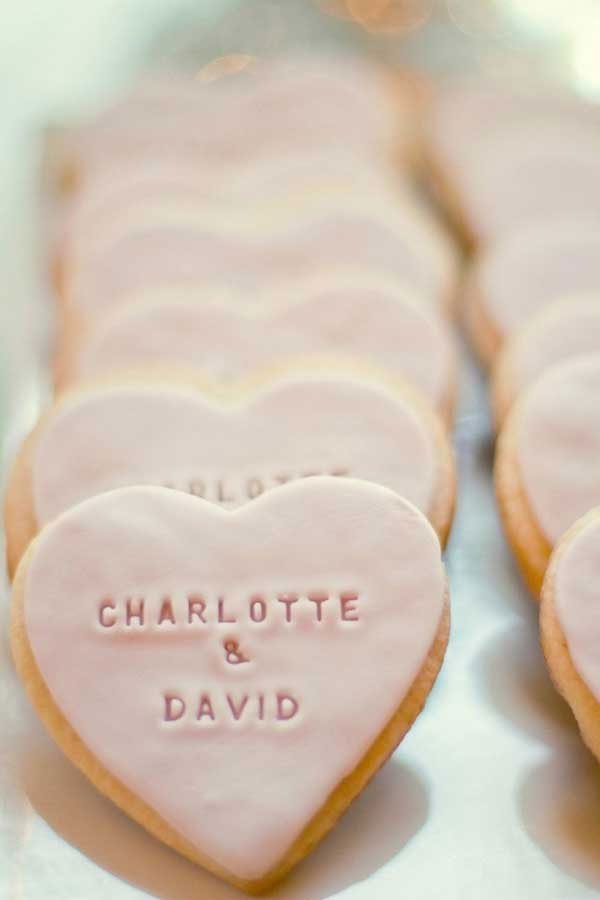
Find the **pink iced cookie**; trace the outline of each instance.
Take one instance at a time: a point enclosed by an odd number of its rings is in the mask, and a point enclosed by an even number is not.
[[[265,153],[293,151],[302,146],[308,150],[316,145],[341,148],[350,146],[381,159],[391,152],[395,143],[410,145],[414,139],[414,120],[411,94],[386,71],[358,57],[325,58],[298,56],[292,58],[258,62],[234,77],[211,82],[181,79],[168,89],[137,91],[73,136],[71,154],[77,169],[82,172],[99,170],[129,156],[145,159],[180,152],[196,156],[199,164],[220,165],[225,161],[236,162]]]
[[[577,295],[568,297],[551,304],[535,316],[507,342],[495,366],[493,384],[493,404],[496,423],[500,424],[517,396],[550,367],[569,358],[592,353],[600,353],[600,290],[594,295]]]
[[[492,244],[477,257],[469,274],[466,290],[467,318],[471,337],[483,361],[489,365],[504,341],[526,323],[529,317],[566,295],[600,291],[600,217],[591,213],[585,216],[554,219],[530,225]]]
[[[456,390],[456,361],[453,341],[447,324],[428,306],[399,291],[329,287],[308,296],[305,300],[255,312],[246,309],[177,299],[143,302],[123,306],[81,337],[65,342],[56,362],[58,388],[74,381],[107,373],[155,367],[171,370],[199,369],[218,381],[230,382],[262,367],[280,365],[289,356],[332,353],[346,355],[389,371],[415,386],[448,422],[452,419]]]
[[[442,198],[471,242],[495,239],[532,220],[586,212],[598,205],[600,166],[600,114],[597,107],[572,94],[541,85],[533,85],[525,92],[520,85],[477,81],[442,86],[433,93],[427,125],[428,147],[434,175]]]
[[[122,489],[91,499],[65,513],[42,533],[21,565],[13,594],[12,646],[16,664],[35,707],[61,748],[98,788],[159,839],[242,888],[262,891],[302,858],[329,829],[402,738],[421,709],[441,663],[447,638],[446,589],[439,544],[427,520],[411,505],[385,488],[348,479],[312,479],[277,490],[233,513],[177,492],[154,488]]]
[[[508,79],[486,80],[478,76],[477,79],[458,79],[438,84],[431,94],[427,113],[426,130],[430,149],[436,160],[462,171],[468,163],[473,146],[490,134],[498,135],[527,124],[542,124],[546,121],[559,119],[567,125],[576,127],[586,122],[590,123],[593,116],[600,125],[600,113],[596,105],[583,100],[580,96],[547,84],[524,83],[523,79],[511,83]]]
[[[600,757],[600,592],[600,509],[595,508],[575,524],[563,538],[554,553],[544,582],[540,622],[543,649],[552,676],[558,689],[572,708],[585,743],[596,757]]]
[[[482,240],[492,240],[512,233],[528,222],[592,212],[600,206],[600,125],[566,123],[560,119],[541,123],[523,125],[504,134],[484,137],[471,153],[470,164],[465,167],[458,189],[463,199],[465,214],[471,230]]]
[[[524,398],[518,420],[517,454],[524,487],[535,516],[548,540],[554,544],[573,522],[600,501],[600,359],[600,354],[567,362],[553,368],[535,384]]]
[[[186,161],[123,165],[83,184],[73,197],[65,213],[65,226],[59,250],[63,265],[81,268],[108,244],[115,233],[122,235],[128,222],[131,230],[148,223],[201,212],[204,218],[216,223],[250,216],[258,222],[270,206],[273,214],[295,203],[300,214],[310,214],[311,201],[319,210],[325,197],[343,206],[349,191],[355,198],[367,197],[370,205],[378,197],[382,203],[391,201],[417,203],[416,194],[406,179],[394,178],[390,172],[353,153],[319,151],[310,153],[278,155],[240,165],[221,167],[213,172]]]
[[[116,229],[109,244],[83,266],[70,265],[65,273],[65,293],[69,311],[84,318],[103,315],[134,291],[165,285],[211,286],[222,285],[242,291],[250,298],[285,280],[292,285],[320,270],[324,273],[349,264],[359,269],[392,278],[421,295],[442,303],[452,295],[457,268],[456,251],[450,240],[434,219],[416,206],[387,203],[368,204],[348,200],[342,204],[292,206],[258,224],[252,217],[233,222],[224,211],[220,222],[198,211],[188,216],[179,211],[166,222],[164,215],[133,229],[125,222],[122,237]]]
[[[574,522],[600,501],[600,353],[574,358],[551,367],[525,391],[513,408],[502,429],[496,460],[496,481],[501,511],[508,536],[529,585],[538,593],[552,548]]]
[[[38,529],[69,507],[93,495],[121,486],[149,484],[182,490],[230,508],[248,502],[264,492],[309,475],[324,474],[365,479],[386,485],[411,501],[429,517],[444,542],[452,519],[455,482],[450,446],[436,417],[406,389],[387,386],[372,377],[361,379],[341,371],[315,375],[287,373],[259,388],[254,380],[220,399],[199,391],[192,381],[134,382],[99,388],[86,388],[66,397],[40,421],[16,460],[6,505],[6,525],[9,562],[11,571]]]

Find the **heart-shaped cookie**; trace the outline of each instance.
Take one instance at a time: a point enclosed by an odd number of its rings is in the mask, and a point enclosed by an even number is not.
[[[84,259],[93,255],[114,229],[119,220],[137,218],[153,219],[158,209],[169,215],[175,209],[210,208],[221,218],[225,210],[234,218],[252,212],[263,216],[265,205],[269,208],[296,201],[296,209],[301,198],[318,199],[335,196],[341,204],[350,189],[354,196],[402,196],[410,191],[409,182],[344,147],[332,153],[317,147],[310,152],[298,152],[250,159],[234,167],[213,167],[210,171],[200,166],[193,154],[175,161],[161,158],[146,160],[135,159],[135,163],[98,173],[81,185],[66,211],[60,251],[62,257]]]
[[[207,284],[233,286],[252,297],[286,278],[290,285],[320,269],[325,271],[351,263],[360,269],[389,276],[424,297],[445,298],[453,292],[457,266],[456,250],[433,216],[415,203],[399,205],[391,200],[372,203],[350,197],[342,204],[308,204],[302,216],[293,207],[275,217],[264,216],[259,225],[249,216],[242,222],[232,221],[225,208],[219,219],[207,210],[156,211],[155,216],[140,221],[117,223],[106,244],[89,259],[64,261],[65,306],[79,316],[96,317],[113,309],[132,292],[161,285],[202,287]]]
[[[491,365],[505,340],[516,333],[530,317],[564,296],[579,293],[598,293],[600,289],[600,219],[595,212],[583,212],[577,216],[541,219],[509,232],[481,252],[475,259],[467,276],[465,292],[466,319],[471,339],[484,365]]]
[[[455,489],[452,453],[441,425],[428,407],[399,385],[389,387],[375,379],[351,377],[344,371],[325,374],[283,373],[260,384],[254,380],[220,397],[201,391],[190,381],[134,382],[84,389],[66,396],[42,420],[26,442],[15,463],[6,500],[6,527],[9,568],[11,573],[37,530],[73,504],[108,489],[138,484],[166,485],[232,508],[292,480],[315,474],[357,477],[383,484],[405,497],[427,515],[444,543],[451,523]]]
[[[138,161],[181,155],[194,158],[198,170],[218,174],[219,170],[243,166],[249,159],[282,156],[300,149],[309,153],[315,146],[335,151],[342,146],[351,149],[358,157],[368,157],[375,164],[389,163],[389,155],[394,148],[396,161],[409,161],[416,153],[415,97],[412,81],[385,67],[376,66],[355,55],[318,56],[286,52],[282,57],[258,61],[253,57],[237,54],[232,69],[219,68],[226,60],[223,56],[191,77],[172,74],[148,77],[91,123],[72,134],[65,148],[66,163],[75,177],[87,179],[134,158]]]
[[[600,290],[592,294],[569,294],[530,318],[504,346],[494,367],[492,390],[492,403],[496,425],[500,426],[512,404],[523,391],[552,366],[574,357],[600,352]]]
[[[585,742],[593,753],[600,759],[600,508],[595,508],[575,523],[563,537],[553,552],[543,585],[540,615],[541,638],[545,657],[555,684],[572,709]]]
[[[462,198],[465,216],[471,231],[483,244],[492,242],[517,231],[529,222],[556,221],[565,216],[585,214],[595,209],[600,198],[600,141],[597,122],[586,121],[583,108],[580,122],[557,119],[514,125],[505,132],[493,131],[472,145],[456,185]]]
[[[232,512],[179,492],[145,487],[115,490],[78,504],[44,529],[23,559],[14,585],[12,643],[16,665],[36,709],[60,747],[102,792],[160,839],[240,887],[258,892],[279,878],[321,838],[394,749],[420,711],[441,663],[447,638],[446,589],[439,544],[433,529],[415,508],[385,488],[351,479],[315,478],[288,485]]]
[[[454,410],[456,371],[455,348],[447,325],[429,307],[402,290],[386,291],[374,286],[370,288],[326,288],[295,303],[256,312],[246,309],[176,299],[136,303],[115,311],[83,335],[64,338],[56,359],[56,382],[59,389],[74,381],[93,378],[99,375],[158,366],[175,371],[180,368],[203,371],[217,381],[230,382],[260,368],[279,365],[288,357],[336,352],[379,366],[417,387],[448,423]]]
[[[563,91],[537,85],[519,85],[518,89],[476,77],[438,86],[431,94],[425,125],[430,173],[455,224],[471,245],[489,242],[528,221],[554,219],[563,214],[593,209],[598,174],[598,105]]]
[[[574,522],[600,501],[600,354],[590,354],[568,360],[552,367],[530,386],[515,404],[502,429],[497,446],[495,469],[495,479],[500,511],[506,532],[525,580],[537,599],[552,549]]]

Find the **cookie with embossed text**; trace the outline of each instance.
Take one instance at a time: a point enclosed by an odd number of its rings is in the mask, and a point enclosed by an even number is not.
[[[5,517],[9,571],[14,572],[17,562],[38,530],[71,506],[87,498],[118,487],[141,484],[169,487],[232,509],[288,482],[316,475],[360,478],[387,486],[414,503],[429,519],[444,544],[448,534],[454,509],[455,481],[453,454],[442,423],[419,395],[402,382],[381,380],[374,372],[329,363],[320,371],[313,360],[309,366],[270,371],[223,389],[208,385],[188,375],[161,377],[150,372],[139,377],[84,385],[66,394],[43,416],[15,458],[6,498]]]
[[[264,891],[304,857],[327,832],[397,746],[421,710],[441,665],[448,636],[448,597],[438,538],[422,512],[387,488],[350,478],[316,477],[286,485],[232,511],[181,492],[155,487],[122,488],[93,497],[67,510],[43,529],[22,558],[13,587],[12,646],[16,665],[31,702],[61,749],[98,789],[158,839],[236,886],[251,892]]]

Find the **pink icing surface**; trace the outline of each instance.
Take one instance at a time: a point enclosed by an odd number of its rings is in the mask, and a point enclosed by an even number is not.
[[[570,123],[558,119],[513,127],[509,132],[500,134],[493,132],[472,145],[469,162],[461,171],[459,180],[464,204],[470,224],[484,240],[512,233],[514,229],[533,221],[543,221],[547,218],[583,214],[600,207],[600,128],[589,123]]]
[[[516,392],[528,386],[548,368],[571,357],[600,352],[600,289],[596,296],[574,296],[554,303],[534,317],[518,334],[510,345],[511,377]]]
[[[95,139],[160,123],[168,112],[180,116],[191,125],[199,124],[206,115],[211,115],[211,130],[217,139],[222,137],[221,128],[233,130],[236,136],[248,136],[248,126],[264,125],[272,117],[277,125],[297,122],[322,126],[333,131],[338,127],[345,127],[349,134],[361,135],[359,119],[365,132],[389,134],[393,126],[394,106],[385,86],[382,70],[361,56],[337,55],[324,56],[296,54],[254,62],[235,75],[210,81],[192,76],[169,73],[142,82],[89,126],[88,134]],[[197,138],[209,141],[210,136],[205,129]]]
[[[155,216],[159,210],[166,215],[170,209],[210,209],[216,203],[223,204],[233,217],[252,204],[257,210],[284,198],[307,194],[320,197],[334,191],[363,192],[369,196],[397,191],[399,195],[409,192],[409,186],[355,152],[315,152],[268,155],[258,161],[253,159],[232,166],[200,167],[194,158],[173,160],[139,160],[110,168],[84,184],[77,192],[66,219],[66,254],[84,260],[99,250],[112,231],[125,218],[136,220]]]
[[[596,519],[586,524],[570,541],[561,554],[555,573],[553,602],[556,614],[566,638],[568,649],[575,668],[596,699],[600,701],[600,655],[598,651],[600,643],[600,521]]]
[[[303,217],[296,223],[291,216],[287,228],[273,227],[257,233],[257,228],[224,226],[217,228],[207,220],[148,224],[124,233],[82,267],[74,269],[68,282],[68,297],[85,314],[102,313],[133,291],[168,283],[173,285],[217,283],[243,290],[250,296],[270,285],[287,280],[291,284],[320,268],[325,270],[351,263],[356,267],[393,277],[422,295],[437,298],[450,292],[456,264],[454,248],[428,217],[420,216],[416,210],[397,207],[391,202],[384,206],[367,209],[329,209]]]
[[[492,245],[481,255],[475,272],[478,289],[486,314],[503,337],[515,331],[532,315],[563,296],[583,292],[600,292],[600,218],[589,216],[554,220],[529,226]]]
[[[580,97],[547,84],[536,84],[529,78],[512,82],[508,80],[478,79],[459,79],[441,84],[433,95],[428,122],[428,135],[436,155],[453,167],[455,176],[461,178],[468,175],[467,168],[472,164],[473,156],[490,135],[493,140],[502,140],[507,133],[524,125],[543,127],[545,122],[561,119],[564,130],[590,124],[593,115],[600,124],[596,106],[585,101]]]
[[[283,379],[260,391],[242,405],[225,408],[194,391],[169,386],[119,387],[91,392],[66,400],[50,420],[37,445],[32,468],[34,508],[40,526],[74,504],[99,492],[135,484],[172,485],[184,491],[202,480],[206,498],[230,506],[240,505],[257,491],[257,478],[266,490],[281,483],[284,477],[296,479],[310,472],[321,474],[341,473],[386,485],[428,513],[440,476],[433,437],[421,417],[403,398],[378,384],[339,377],[309,376]]]
[[[424,662],[439,625],[443,605],[444,577],[438,541],[428,523],[412,506],[385,489],[354,480],[312,479],[274,491],[233,513],[175,492],[152,488],[128,488],[93,498],[65,513],[42,533],[26,578],[24,608],[27,633],[37,665],[58,707],[101,764],[161,815],[181,835],[239,878],[258,878],[274,865],[343,777],[351,772],[400,704]],[[207,623],[187,624],[186,600],[192,594],[207,598]],[[145,600],[144,626],[125,625],[126,597]],[[186,712],[178,721],[164,721],[165,691],[184,699]],[[293,719],[276,719],[274,697],[278,692],[293,697],[298,705]],[[177,623],[151,624],[165,596],[171,599]],[[248,601],[256,594],[265,599],[266,621],[249,622]],[[224,642],[234,638],[248,662],[236,665],[226,663]],[[98,607],[108,598],[115,603],[116,626],[101,626]],[[357,593],[350,621],[340,616],[339,592]],[[286,622],[280,592],[298,594],[292,622]],[[215,718],[195,719],[201,693],[210,698]],[[320,623],[307,592],[328,592]],[[233,721],[225,697],[228,692],[238,710],[245,695],[249,699],[239,721]],[[217,596],[225,599],[225,615],[238,623],[225,625],[216,622]],[[257,696],[265,696],[263,720],[257,714]]]
[[[455,372],[454,346],[447,326],[432,310],[399,292],[392,294],[379,290],[336,290],[331,288],[293,305],[258,313],[214,305],[178,300],[126,305],[102,321],[76,349],[75,376],[88,377],[113,370],[133,369],[155,364],[200,368],[220,380],[232,380],[295,355],[332,351],[365,360],[398,374],[420,389],[433,405],[446,411],[453,392]]]
[[[322,60],[305,57],[276,60],[251,66],[240,75],[208,83],[174,84],[171,88],[134,93],[76,136],[74,150],[85,168],[99,169],[129,155],[156,157],[161,151],[195,153],[199,163],[221,163],[226,160],[241,160],[277,149],[282,151],[317,145],[334,147],[355,146],[380,154],[389,146],[400,126],[396,120],[394,105],[378,69],[355,59],[328,58]]]
[[[593,506],[600,504],[600,353],[576,358],[552,367],[534,383],[523,397],[517,421],[517,460],[521,481],[537,523],[551,544],[555,543],[570,526]]]

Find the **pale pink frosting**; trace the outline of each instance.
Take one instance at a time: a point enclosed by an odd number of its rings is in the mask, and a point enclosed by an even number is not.
[[[453,168],[454,175],[459,178],[468,175],[467,171],[479,146],[491,135],[493,139],[500,139],[510,131],[524,125],[543,126],[545,122],[560,120],[565,130],[591,124],[593,116],[600,125],[600,118],[597,107],[578,96],[549,84],[537,83],[530,78],[484,79],[478,74],[477,78],[448,80],[437,86],[432,96],[427,123],[428,136],[435,155]]]
[[[24,601],[25,624],[35,661],[59,709],[102,765],[164,818],[182,837],[240,879],[260,878],[279,860],[338,783],[353,770],[400,705],[426,659],[439,626],[444,600],[444,575],[437,536],[416,509],[386,489],[353,480],[312,479],[277,490],[233,513],[179,493],[155,488],[126,488],[94,498],[68,511],[42,533],[27,572]],[[205,599],[205,621],[187,622],[189,597]],[[126,623],[127,597],[134,608],[144,598],[144,624]],[[156,624],[158,611],[168,597],[176,623]],[[246,663],[227,663],[225,642],[235,642]],[[298,595],[288,623],[280,595]],[[222,618],[237,618],[237,623],[218,624],[218,598],[222,599]],[[276,719],[276,694],[293,698],[281,701],[282,718]],[[251,599],[260,600],[252,609],[261,622],[249,621]],[[306,595],[328,597],[320,606]],[[165,721],[166,692],[172,721]]]
[[[110,234],[126,220],[134,222],[155,218],[158,212],[168,216],[170,209],[190,209],[215,210],[215,204],[223,204],[228,215],[235,217],[254,209],[256,213],[267,205],[281,204],[285,198],[312,196],[316,199],[334,192],[341,195],[351,189],[354,194],[371,196],[409,195],[409,185],[399,178],[392,179],[391,173],[354,152],[348,151],[331,152],[320,149],[307,153],[277,154],[231,166],[221,166],[213,170],[202,167],[193,159],[131,161],[107,170],[83,184],[76,194],[66,216],[64,252],[71,261],[76,257],[81,265],[109,240]],[[216,210],[218,220],[223,214],[223,210]]]
[[[431,219],[414,208],[398,207],[391,201],[374,207],[337,205],[304,213],[297,222],[288,212],[281,220],[263,228],[251,227],[249,220],[243,227],[225,220],[216,227],[214,221],[195,215],[189,220],[179,214],[171,221],[158,221],[130,230],[126,226],[124,233],[84,266],[71,272],[67,285],[68,297],[82,314],[95,315],[104,313],[130,293],[162,284],[203,286],[217,283],[246,292],[249,297],[287,278],[290,284],[320,269],[324,271],[350,263],[358,268],[392,277],[424,296],[436,298],[449,296],[456,270],[456,252],[450,241]]]
[[[510,374],[512,387],[515,393],[520,392],[550,367],[571,357],[600,352],[600,289],[596,295],[575,295],[553,303],[531,319],[513,339],[507,349],[510,354]]]
[[[572,524],[592,507],[600,503],[600,353],[576,358],[552,367],[535,382],[523,396],[518,409],[516,440],[517,463],[521,482],[536,521],[552,546]]]
[[[453,344],[448,327],[428,306],[399,291],[393,294],[375,288],[371,290],[330,289],[311,296],[301,302],[259,313],[218,305],[179,300],[141,303],[125,306],[103,320],[75,350],[73,377],[90,377],[105,372],[140,368],[153,365],[202,369],[218,380],[229,381],[283,361],[289,356],[331,352],[356,357],[396,373],[420,389],[433,405],[446,412],[453,395],[456,367]]]
[[[72,505],[92,495],[118,487],[139,484],[170,486],[230,507],[241,505],[261,492],[312,473],[356,477],[386,485],[428,513],[439,484],[439,459],[433,436],[418,411],[401,396],[376,383],[340,376],[307,376],[282,378],[239,405],[224,407],[191,389],[174,386],[123,386],[92,391],[66,399],[41,434],[31,466],[35,517],[41,526]]]
[[[468,162],[461,170],[458,185],[471,228],[483,239],[489,240],[504,235],[511,235],[515,229],[532,221],[584,213],[600,208],[600,128],[587,122],[570,123],[560,119],[525,124],[500,134],[484,135],[471,147]]]
[[[154,157],[175,152],[194,153],[200,164],[220,164],[226,160],[241,160],[278,149],[282,151],[318,145],[334,147],[357,146],[378,154],[389,148],[401,124],[396,117],[397,110],[379,69],[358,58],[314,58],[303,56],[290,59],[271,60],[251,66],[239,76],[206,83],[199,80],[179,83],[158,91],[135,92],[76,135],[73,149],[84,168],[99,169],[127,156]],[[405,104],[404,116],[410,118],[410,107]]]
[[[596,699],[600,700],[600,548],[600,520],[596,518],[589,521],[571,538],[560,554],[555,571],[553,598],[554,609],[566,639],[568,648],[574,667]]]
[[[542,222],[521,229],[492,245],[480,256],[473,274],[485,316],[490,319],[502,338],[514,332],[532,315],[566,294],[600,291],[600,216],[590,215]]]

